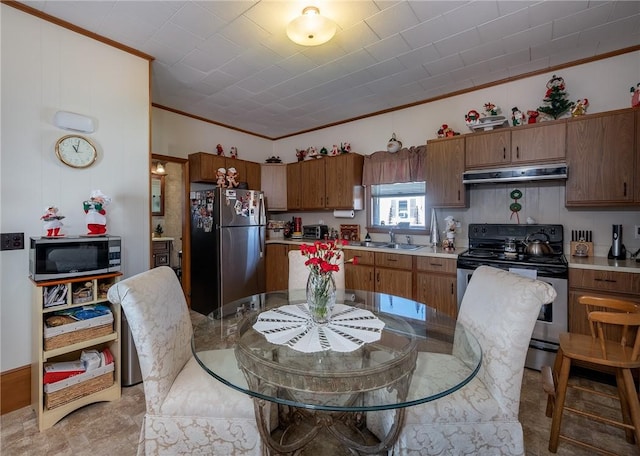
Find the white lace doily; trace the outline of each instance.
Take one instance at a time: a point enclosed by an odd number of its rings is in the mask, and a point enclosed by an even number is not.
[[[315,324],[312,320],[306,303],[295,305],[286,305],[263,312],[259,316],[253,328],[265,336],[268,341],[275,344],[286,345],[298,351],[308,353],[330,350],[341,352],[349,352],[355,350],[364,344],[380,340],[382,330],[385,324],[368,310],[358,308],[337,303],[334,307],[330,322],[321,326]]]

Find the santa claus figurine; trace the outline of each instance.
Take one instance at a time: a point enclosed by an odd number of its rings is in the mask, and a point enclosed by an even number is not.
[[[46,237],[52,237],[63,236],[60,234],[60,230],[63,225],[60,220],[66,217],[58,215],[58,208],[53,205],[49,205],[45,210],[45,214],[40,219],[44,221],[44,227],[47,231]]]
[[[83,202],[84,213],[86,214],[85,219],[89,235],[105,235],[107,230],[106,223],[106,212],[104,208],[110,204],[111,198],[105,195],[99,190],[93,190],[90,195],[90,199]]]

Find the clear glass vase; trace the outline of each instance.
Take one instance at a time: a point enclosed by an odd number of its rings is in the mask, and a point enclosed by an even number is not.
[[[306,294],[309,311],[313,321],[317,324],[325,324],[329,322],[336,299],[336,288],[335,281],[331,272],[323,273],[312,272],[309,275],[306,287]]]

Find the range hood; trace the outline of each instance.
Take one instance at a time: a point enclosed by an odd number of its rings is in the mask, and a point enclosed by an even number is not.
[[[492,169],[472,170],[463,173],[463,184],[480,183],[522,182],[540,180],[563,180],[567,178],[567,165],[563,163],[561,164],[550,164],[527,166]]]

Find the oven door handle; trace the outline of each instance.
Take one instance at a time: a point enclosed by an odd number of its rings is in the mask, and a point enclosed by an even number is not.
[[[532,348],[538,349],[543,351],[552,352],[554,353],[558,351],[559,344],[554,343],[546,341],[542,341],[538,339],[531,339],[529,345]]]

